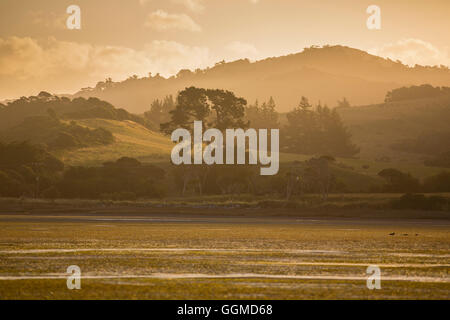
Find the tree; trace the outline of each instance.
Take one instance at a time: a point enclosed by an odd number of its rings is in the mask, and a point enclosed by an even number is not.
[[[71,167],[65,171],[61,180],[58,184],[58,189],[64,197],[71,198],[85,198],[98,199],[103,198],[121,200],[133,200],[139,197],[161,197],[165,192],[164,180],[165,174],[164,170],[156,166],[149,164],[144,164],[133,158],[124,157],[116,161],[104,163],[102,167]]]
[[[336,109],[331,110],[327,106],[323,106],[319,103],[314,110],[306,97],[302,97],[300,104],[287,114],[288,123],[283,129],[284,132],[283,149],[288,152],[307,154],[330,154],[334,156],[341,156],[346,157],[356,155],[360,149],[351,142],[351,136],[347,129],[344,125]]]
[[[257,129],[274,129],[279,128],[278,114],[276,111],[276,105],[274,99],[271,97],[268,102],[264,102],[260,107],[257,99],[254,104],[247,106],[245,112],[246,116],[246,120],[249,122],[251,127]]]
[[[448,172],[442,172],[438,174],[427,178],[424,182],[424,190],[427,192],[450,192],[450,173]]]
[[[286,174],[286,200],[290,200],[295,191],[301,183],[303,178],[303,171],[302,167],[299,166],[299,162],[298,161],[294,161],[292,165],[290,166],[289,170]]]
[[[383,186],[383,191],[388,192],[415,192],[420,189],[420,185],[419,180],[413,177],[408,173],[404,173],[396,169],[388,168],[389,169],[384,169],[378,173],[379,176],[386,180],[387,183]]]
[[[389,91],[386,95],[385,100],[386,103],[390,102],[394,102],[415,99],[420,99],[433,97],[437,97],[450,94],[450,87],[434,87],[429,84],[424,84],[419,86],[403,87]]]
[[[153,101],[151,105],[150,110],[144,113],[144,117],[150,121],[159,129],[161,124],[170,121],[170,111],[174,110],[175,106],[175,103],[172,95],[168,95],[162,100],[157,99]]]
[[[312,107],[306,97],[302,97],[299,105],[286,115],[288,122],[284,129],[284,145],[287,149],[287,151],[297,153],[312,153],[314,132],[317,132],[316,123],[313,112],[311,109]]]
[[[307,111],[311,109],[312,109],[312,105],[310,104],[308,99],[304,96],[303,97],[302,95],[301,100],[298,107],[299,108],[302,110]]]
[[[233,92],[216,89],[206,89],[191,87],[179,92],[177,99],[177,103],[174,110],[170,111],[171,120],[161,124],[161,131],[169,135],[176,129],[181,128],[188,129],[192,134],[194,121],[202,121],[205,131],[209,128],[216,128],[223,131],[229,128],[244,128],[248,126],[244,121],[245,107],[247,103],[245,99],[237,97]],[[182,179],[183,189],[182,194],[185,193],[189,183],[193,182],[198,188],[199,193],[202,194],[203,186],[207,178],[209,171],[209,165],[206,169],[199,166],[185,166],[183,173],[179,175]]]
[[[27,142],[15,142],[17,143],[4,144],[0,143],[0,196],[18,196],[27,195],[36,197],[40,195],[40,191],[50,187],[64,168],[64,164],[42,148],[31,144]]]
[[[177,102],[174,110],[170,111],[171,120],[168,122],[160,124],[161,131],[169,135],[178,128],[183,128],[193,131],[193,122],[197,120],[205,122],[206,118],[211,114],[210,106],[208,102],[208,97],[206,94],[206,90],[193,87],[189,87],[179,93],[177,97]]]
[[[306,169],[311,180],[315,181],[318,186],[322,196],[322,200],[325,201],[329,198],[328,197],[334,176],[332,174],[330,168],[330,163],[335,161],[334,157],[328,156],[322,156],[318,158],[313,158],[307,161],[308,168]]]
[[[178,128],[184,128],[193,131],[193,125],[194,121],[202,121],[205,128],[211,127],[223,130],[230,128],[243,128],[247,126],[243,119],[245,111],[245,107],[247,103],[245,99],[237,97],[231,92],[218,89],[203,89],[194,87],[190,87],[178,93],[176,108],[170,112],[171,118],[169,122],[161,124],[161,131],[170,135],[172,131]]]
[[[213,119],[209,124],[210,127],[213,127],[223,131],[227,129],[248,127],[248,123],[245,123],[243,119],[245,114],[245,106],[247,105],[247,101],[240,97],[236,97],[233,92],[218,89],[212,90],[206,90],[206,94],[211,104],[211,110],[214,114]]]
[[[338,107],[341,108],[347,108],[352,106],[350,104],[346,97],[342,97],[344,98],[342,100],[338,100]]]

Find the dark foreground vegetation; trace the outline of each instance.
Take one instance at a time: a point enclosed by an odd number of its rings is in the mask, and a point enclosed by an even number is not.
[[[169,206],[173,197],[181,197],[179,201],[171,202],[175,205],[182,203],[189,204],[189,199],[195,199],[190,206],[217,205],[273,209],[278,208],[294,209],[309,208],[346,208],[436,210],[449,211],[449,198],[444,195],[421,195],[420,192],[431,192],[435,193],[450,192],[450,173],[442,173],[421,182],[409,175],[394,169],[383,170],[379,175],[385,179],[385,184],[374,185],[363,191],[368,196],[364,199],[351,197],[351,191],[346,184],[354,184],[358,177],[353,173],[342,170],[334,159],[328,157],[312,158],[308,161],[282,164],[281,171],[277,176],[269,177],[260,176],[258,169],[251,166],[192,166],[180,167],[164,164],[157,165],[145,164],[133,158],[122,158],[113,162],[108,162],[99,167],[75,167],[67,166],[43,149],[28,143],[0,144],[0,197],[64,199],[91,199],[125,201],[140,201],[155,199],[155,205],[165,203]],[[333,195],[346,193],[350,194],[343,202]],[[388,195],[394,193],[395,197],[388,196],[381,199],[369,192]],[[398,193],[409,193],[399,198]]]

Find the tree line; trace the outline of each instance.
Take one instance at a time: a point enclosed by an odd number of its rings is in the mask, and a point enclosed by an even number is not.
[[[280,143],[282,151],[293,153],[310,154],[327,154],[332,156],[351,157],[359,153],[359,149],[351,140],[351,135],[343,123],[336,109],[331,109],[327,106],[319,104],[314,107],[306,97],[302,97],[299,105],[286,114],[287,123],[281,124],[280,115],[276,110],[276,104],[273,98],[260,104],[257,100],[254,104],[248,104],[244,98],[238,97],[232,92],[218,89],[214,90],[191,87],[180,92],[175,101],[171,95],[162,100],[154,100],[149,111],[144,114],[147,119],[155,123],[163,133],[169,134],[177,128],[192,129],[193,120],[200,120],[206,124],[206,128],[213,127],[222,130],[230,128],[280,129],[281,139]],[[350,106],[349,102],[345,98],[338,103],[343,106]]]
[[[352,188],[349,186],[355,181],[359,181],[363,176],[341,168],[334,158],[327,156],[313,157],[308,160],[282,163],[279,174],[268,177],[260,176],[256,167],[249,165],[209,166],[205,165],[178,166],[166,164],[155,165],[143,163],[135,159],[126,157],[95,167],[67,166],[41,147],[25,142],[8,144],[0,143],[0,197],[11,197],[62,198],[129,200],[159,198],[181,195],[218,195],[223,194],[236,195],[241,194],[274,196],[289,199],[311,193],[320,194],[325,201],[330,193],[343,192],[379,192],[383,193],[450,192],[450,173],[443,172],[428,178],[421,182],[409,174],[395,169],[383,169],[379,174],[385,183],[380,185],[371,180]]]
[[[417,86],[403,87],[391,90],[386,94],[385,101],[386,103],[393,102],[418,99],[431,98],[450,95],[450,87],[434,87],[428,84],[422,84],[424,85]]]

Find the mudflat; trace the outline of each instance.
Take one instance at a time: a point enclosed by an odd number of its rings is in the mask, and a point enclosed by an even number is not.
[[[385,299],[389,298],[410,299],[450,299],[450,223],[448,219],[405,218],[388,216],[373,217],[362,214],[362,218],[305,214],[287,215],[266,215],[266,210],[239,215],[240,210],[229,210],[234,214],[227,216],[222,211],[210,209],[209,216],[204,209],[172,209],[162,208],[125,210],[108,208],[104,210],[40,210],[8,212],[4,209],[0,217],[0,299],[330,299]],[[381,290],[367,289],[367,266],[376,265],[381,269]],[[72,265],[80,266],[81,274],[81,290],[67,289],[67,268]]]

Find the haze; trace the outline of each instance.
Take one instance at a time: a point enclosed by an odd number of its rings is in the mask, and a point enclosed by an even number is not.
[[[83,87],[92,86],[109,76],[117,82],[135,74],[140,77],[158,73],[167,77],[175,74],[181,69],[205,68],[223,60],[230,61],[242,58],[253,60],[299,52],[312,45],[343,45],[359,49],[411,65],[450,65],[448,29],[450,31],[450,2],[446,0],[433,0],[429,1],[407,0],[390,1],[386,0],[340,0],[338,6],[335,0],[312,1],[290,0],[134,0],[126,1],[114,0],[42,1],[3,0],[0,5],[0,99],[10,99],[35,94],[43,90],[55,93],[74,93]],[[72,3],[81,7],[82,30],[69,30],[65,27],[66,9]],[[381,7],[382,29],[375,31],[366,28],[367,15],[366,10],[371,3]]]

